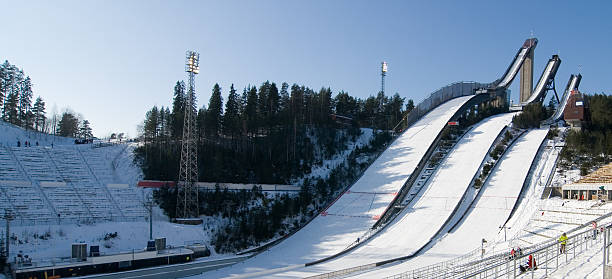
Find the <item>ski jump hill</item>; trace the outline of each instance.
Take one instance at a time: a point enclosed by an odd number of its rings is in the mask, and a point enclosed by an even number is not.
[[[547,133],[548,128],[526,131],[517,137],[496,164],[489,177],[478,192],[472,187],[491,151],[511,124],[513,113],[504,113],[487,118],[469,128],[445,154],[439,166],[431,167],[430,161],[434,153],[444,149],[440,144],[444,130],[455,123],[462,115],[483,103],[497,105],[507,99],[507,90],[526,59],[533,53],[538,41],[533,37],[525,41],[501,78],[491,83],[463,82],[451,84],[436,91],[418,105],[406,118],[408,126],[382,154],[377,158],[354,184],[340,194],[335,201],[322,211],[304,227],[277,244],[241,263],[204,274],[207,278],[326,278],[338,275],[340,271],[352,268],[361,272],[364,278],[381,277],[421,265],[429,264],[467,253],[480,245],[482,231],[488,237],[498,233],[499,227],[512,216],[531,169]],[[554,79],[561,60],[555,55],[550,59],[530,96],[522,105],[542,101],[548,91],[554,90]],[[395,269],[375,269],[371,274],[363,271],[403,259],[405,266],[395,265]],[[580,79],[572,75],[565,93],[578,87]],[[557,112],[548,122],[558,121],[562,116]]]

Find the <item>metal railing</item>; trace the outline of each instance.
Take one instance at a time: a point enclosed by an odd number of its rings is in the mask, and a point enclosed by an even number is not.
[[[441,104],[451,99],[463,96],[474,95],[476,90],[482,88],[486,88],[490,84],[481,83],[470,81],[462,81],[460,82],[452,83],[432,92],[428,97],[424,99],[394,127],[394,131],[405,120],[404,129],[410,126],[419,120],[424,115]]]
[[[506,271],[504,264],[508,264],[508,268],[512,266],[514,258],[510,259],[508,252],[498,253],[483,259],[474,260],[474,254],[480,252],[480,248],[474,250],[467,254],[447,261],[404,272],[393,276],[385,277],[386,279],[425,278],[495,278],[502,275],[510,276],[515,273],[503,273]],[[568,236],[568,243],[566,250],[570,253],[582,253],[585,249],[580,250],[577,244],[571,244],[574,240],[579,241],[577,237],[592,236],[591,223],[594,221],[598,223],[607,223],[603,220],[608,220],[612,217],[612,213],[608,213],[593,220],[586,222],[579,226],[567,231]],[[536,254],[548,247],[550,253],[552,251],[550,247],[560,244],[556,239],[551,239],[531,246],[523,249],[524,252],[523,257],[527,256],[530,254]],[[536,255],[536,263],[542,260],[538,258],[540,254]],[[545,254],[544,256],[545,266],[548,261]],[[575,242],[584,245],[591,245],[580,242]],[[523,263],[519,259],[518,263]],[[548,257],[552,256],[549,252]],[[571,250],[575,248],[579,250]]]
[[[587,250],[598,247],[604,243],[604,235],[609,235],[610,229],[609,224],[601,234],[600,228],[584,230],[568,237],[565,245],[558,241],[556,241],[514,257],[510,257],[505,261],[492,265],[480,270],[458,276],[452,275],[452,278],[498,278],[502,276],[516,278],[522,275],[531,276],[531,278],[546,278],[551,273],[555,271],[561,266],[566,264],[580,255]],[[530,256],[533,260],[532,265],[528,264]]]

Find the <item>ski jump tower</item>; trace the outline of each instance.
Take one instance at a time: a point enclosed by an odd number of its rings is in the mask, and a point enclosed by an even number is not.
[[[529,44],[530,50],[527,54],[523,63],[521,67],[520,74],[520,98],[519,102],[522,103],[527,101],[531,95],[533,86],[533,67],[534,53],[536,44],[534,40],[528,40],[524,44]]]
[[[199,218],[198,191],[197,185],[198,179],[197,146],[195,91],[195,86],[194,81],[195,75],[199,73],[199,53],[192,51],[187,51],[186,56],[186,67],[185,69],[188,74],[188,83],[187,94],[185,104],[184,121],[182,142],[180,166],[179,179],[177,187],[177,207],[176,209],[177,221],[187,223],[189,219]]]

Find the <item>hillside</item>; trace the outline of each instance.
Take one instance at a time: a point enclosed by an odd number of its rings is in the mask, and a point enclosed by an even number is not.
[[[74,138],[66,137],[55,136],[31,130],[25,130],[22,128],[6,122],[0,120],[0,146],[13,147],[17,146],[18,141],[23,146],[26,141],[31,142],[31,146],[35,146],[37,141],[40,146],[51,146],[51,144],[58,145],[70,145],[74,144]]]

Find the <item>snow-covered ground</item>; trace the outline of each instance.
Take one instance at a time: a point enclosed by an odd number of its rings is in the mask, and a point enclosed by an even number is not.
[[[318,165],[312,167],[309,174],[302,176],[291,184],[297,185],[301,185],[306,178],[311,179],[321,178],[326,179],[329,177],[330,171],[346,161],[351,152],[357,148],[361,148],[368,145],[373,138],[373,130],[369,128],[361,128],[361,135],[353,141],[349,139],[346,149],[336,154],[331,158],[323,161],[322,164]],[[315,147],[315,153],[319,153],[315,157],[322,157],[320,146],[316,144],[318,138],[314,137],[310,137]]]
[[[405,132],[366,170],[364,174],[347,192],[343,194],[327,209],[310,223],[295,234],[272,248],[242,263],[237,264],[232,267],[204,274],[208,278],[215,278],[248,273],[252,273],[302,264],[328,256],[332,255],[343,250],[371,227],[378,216],[383,213],[385,209],[411,173],[433,140],[458,108],[474,96],[467,96],[451,100],[441,105],[426,115]]]
[[[87,224],[38,225],[34,226],[11,226],[11,234],[17,238],[11,241],[11,257],[15,256],[20,251],[32,257],[34,262],[49,260],[53,258],[71,257],[71,243],[86,243],[90,246],[99,244],[101,252],[106,254],[136,250],[141,250],[145,247],[149,238],[149,221],[144,220],[133,222],[110,222]],[[209,238],[202,225],[180,225],[161,220],[153,220],[153,238],[166,237],[168,245],[177,246],[185,245],[186,242],[195,241],[199,242]],[[117,237],[104,239],[108,234],[113,234],[117,231]]]
[[[134,150],[138,145],[135,143],[131,143],[127,144],[121,145],[122,151],[111,160],[112,167],[115,171],[116,180],[129,185],[137,185],[138,181],[142,180],[143,176],[142,171],[138,166],[134,165]]]
[[[69,138],[50,135],[33,131],[30,130],[26,131],[21,128],[6,122],[0,120],[0,146],[16,147],[18,140],[21,144],[22,147],[26,141],[31,142],[31,146],[35,146],[37,141],[40,146],[51,146],[52,142],[55,145],[63,145],[74,144],[74,138]]]

